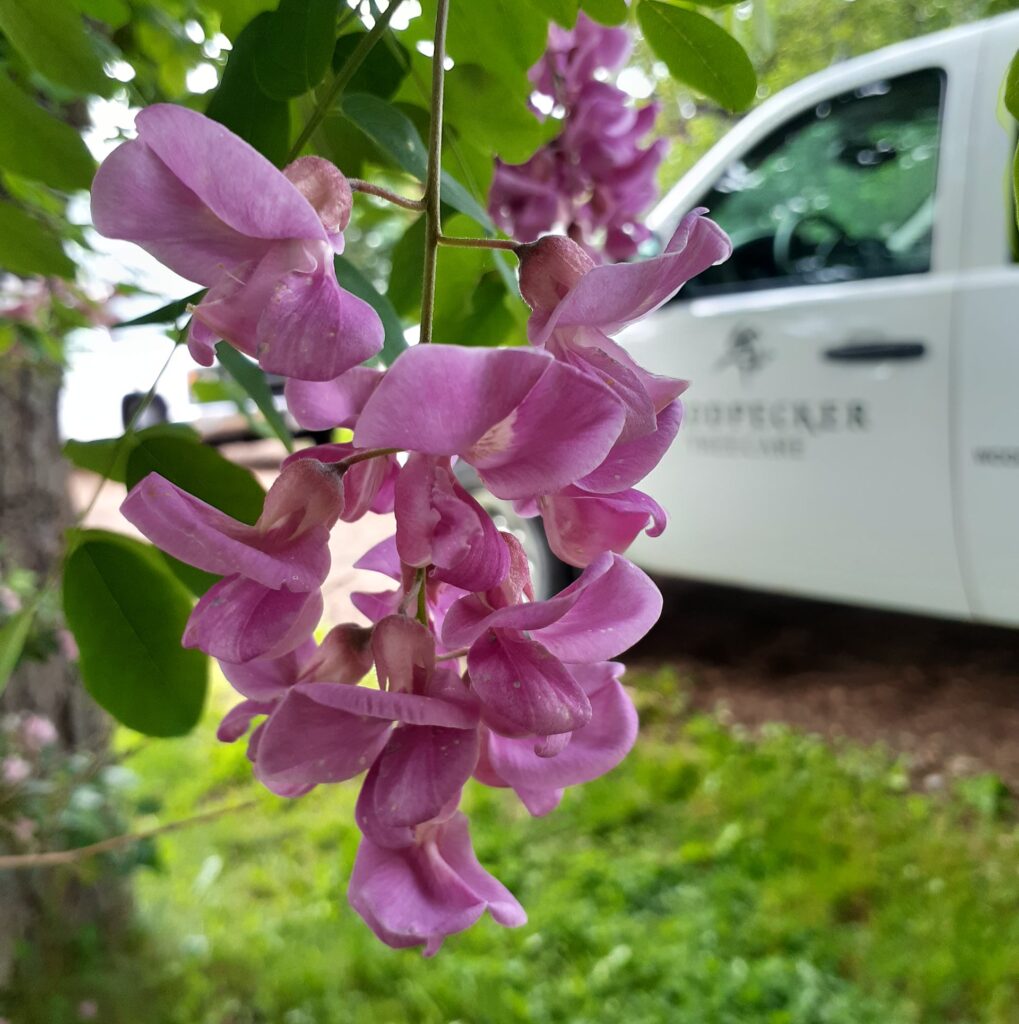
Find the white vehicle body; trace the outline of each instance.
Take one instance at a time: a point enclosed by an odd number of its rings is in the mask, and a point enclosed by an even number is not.
[[[651,226],[667,238],[683,213],[703,205],[732,234],[736,248],[732,263],[709,271],[660,311],[620,338],[639,362],[655,371],[690,380],[684,425],[672,450],[642,486],[668,510],[672,522],[662,538],[637,540],[630,556],[653,572],[959,618],[1019,625],[1019,282],[1009,173],[1017,126],[1000,109],[1001,84],[1019,41],[1019,13],[905,43],[818,73],[762,104],[708,153],[660,203]]]

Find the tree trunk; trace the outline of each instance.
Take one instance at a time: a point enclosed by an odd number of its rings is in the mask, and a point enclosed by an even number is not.
[[[63,547],[63,532],[72,521],[67,490],[67,467],[61,455],[57,421],[57,401],[61,378],[59,368],[22,359],[16,352],[0,357],[0,573],[5,575],[13,569],[31,569],[42,581],[59,561]],[[18,941],[35,941],[46,917],[54,914],[54,893],[58,893],[58,912],[70,929],[110,914],[121,919],[126,906],[123,889],[107,885],[84,887],[41,871],[0,873],[0,987],[10,980]],[[60,650],[45,662],[23,662],[0,699],[0,714],[28,710],[48,717],[55,725],[65,749],[103,752],[109,738],[109,721],[84,690],[75,667]]]

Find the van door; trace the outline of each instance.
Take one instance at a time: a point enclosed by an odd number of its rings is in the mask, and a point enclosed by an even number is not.
[[[631,553],[641,565],[661,572],[859,602],[957,615],[968,613],[953,538],[950,471],[949,394],[953,280],[932,258],[943,176],[946,99],[953,86],[941,65],[863,80],[832,95],[823,93],[756,134],[691,206],[704,205],[734,240],[733,258],[689,284],[671,304],[622,338],[637,360],[657,371],[691,379],[678,443],[645,484],[673,516],[668,531],[652,543],[638,541]]]
[[[955,437],[954,466],[958,517],[968,596],[976,618],[1019,626],[1019,402],[1015,396],[1019,379],[1019,243],[1009,177],[1017,133],[1015,122],[1007,114],[999,121],[994,114],[1007,67],[1019,44],[1019,17],[996,19],[995,30],[986,32],[982,40],[974,102],[974,136],[967,150],[970,176],[966,192],[966,231],[963,266],[956,299],[953,420]]]

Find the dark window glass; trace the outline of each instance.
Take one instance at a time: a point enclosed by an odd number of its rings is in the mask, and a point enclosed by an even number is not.
[[[926,272],[930,267],[940,126],[945,76],[942,70],[928,69],[861,87],[821,103],[786,123],[728,168],[700,202],[733,239],[734,253],[726,263],[708,270],[680,292],[680,297],[753,288],[824,283]]]

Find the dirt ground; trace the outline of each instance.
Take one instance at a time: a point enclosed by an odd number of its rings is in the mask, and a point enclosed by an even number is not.
[[[630,664],[673,665],[692,685],[692,702],[698,708],[716,710],[751,728],[776,720],[823,735],[881,744],[909,756],[917,784],[936,789],[953,775],[994,771],[1019,793],[1019,631],[962,624],[703,585],[667,583],[665,609],[660,625],[629,655]],[[356,524],[339,524],[332,541],[334,570],[325,588],[328,621],[364,621],[348,600],[351,591],[385,589],[382,577],[348,568],[355,559],[394,530],[390,517],[369,515]],[[267,487],[274,477],[282,449],[271,441],[223,447],[224,454],[249,466]],[[117,511],[125,489],[108,483],[88,520],[89,525],[133,533]],[[79,509],[89,502],[97,481],[91,473],[75,472],[71,492]]]
[[[882,744],[909,756],[914,781],[927,788],[940,788],[949,777],[987,771],[998,774],[1015,791],[1019,791],[1019,631],[930,619],[704,585],[663,584],[667,603],[660,623],[630,656],[631,664],[671,664],[690,682],[693,706],[718,711],[751,728],[776,720],[825,736]]]

